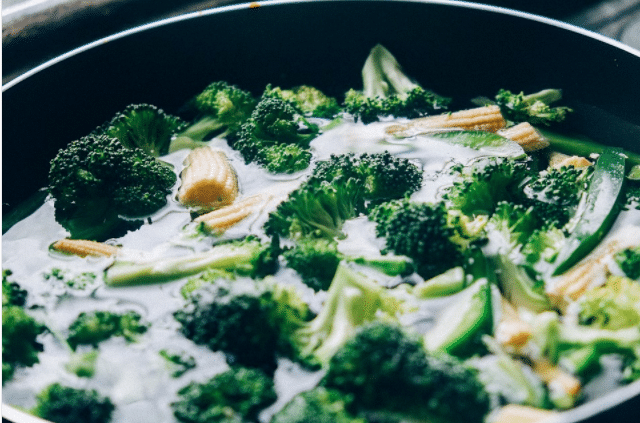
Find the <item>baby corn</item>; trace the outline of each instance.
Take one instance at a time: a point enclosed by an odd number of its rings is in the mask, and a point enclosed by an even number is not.
[[[218,235],[221,234],[229,228],[247,217],[255,211],[255,206],[262,201],[262,195],[256,195],[239,201],[233,205],[229,205],[200,216],[194,221],[203,224],[203,228],[207,231]]]
[[[51,247],[53,249],[64,253],[76,255],[81,257],[92,256],[101,256],[106,257],[114,255],[118,252],[118,247],[98,242],[87,240],[63,239],[54,243]]]
[[[579,156],[571,156],[556,152],[552,152],[549,156],[549,167],[554,168],[559,168],[572,166],[576,168],[588,166],[592,164],[589,160],[583,157]]]
[[[185,206],[206,209],[215,209],[233,203],[238,194],[238,185],[236,173],[223,152],[214,150],[209,147],[201,147],[193,150],[185,160],[185,167],[181,174],[182,184],[178,192],[178,201]]]
[[[504,347],[511,347],[517,350],[523,347],[528,342],[532,335],[532,329],[530,325],[519,317],[518,313],[510,303],[506,299],[502,298],[501,306],[502,312],[502,317],[496,328],[496,332],[495,339]]]
[[[423,133],[427,133],[440,128],[454,128],[466,130],[475,130],[491,132],[495,132],[505,127],[506,122],[500,111],[498,106],[492,105],[483,107],[442,114],[433,116],[429,116],[415,119],[405,124],[391,125],[385,129],[388,134],[401,138],[417,135]]]
[[[553,411],[527,406],[513,404],[509,404],[501,408],[496,415],[494,419],[490,421],[493,423],[543,423],[555,414]]]
[[[526,153],[538,151],[543,149],[549,147],[550,143],[540,132],[527,122],[523,122],[514,126],[504,129],[498,131],[498,134],[517,143],[523,148]]]

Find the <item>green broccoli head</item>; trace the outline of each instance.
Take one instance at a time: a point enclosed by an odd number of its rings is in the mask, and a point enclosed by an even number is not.
[[[39,362],[38,355],[43,349],[43,345],[37,341],[37,337],[47,329],[24,310],[27,294],[16,282],[9,281],[8,277],[12,274],[10,270],[3,269],[3,276],[2,291],[3,295],[2,308],[2,384],[12,378],[16,369],[21,366],[28,367]]]
[[[614,258],[616,262],[620,267],[624,274],[630,278],[636,280],[640,280],[640,246],[637,247],[625,249],[616,253]]]
[[[434,357],[427,355],[419,339],[403,331],[399,326],[376,321],[361,327],[355,336],[337,351],[330,361],[328,370],[321,383],[325,387],[353,395],[354,406],[361,411],[378,410],[395,413],[420,420],[458,422],[482,422],[489,409],[489,399],[475,373],[448,356]]]
[[[376,230],[377,235],[386,239],[386,249],[400,255],[405,255],[413,260],[418,274],[424,278],[429,279],[449,269],[463,264],[464,260],[460,245],[454,242],[457,232],[455,228],[449,225],[448,213],[443,204],[417,203],[406,200],[392,202],[384,203],[374,209],[368,217],[377,223]]]
[[[186,129],[179,134],[178,139],[183,140],[178,143],[182,142],[186,139],[197,142],[206,140],[207,136],[220,132],[224,135],[228,135],[237,131],[243,123],[248,120],[256,105],[256,101],[249,92],[241,89],[224,81],[218,81],[210,84],[199,94],[193,98],[190,104],[198,116]]]
[[[142,150],[126,148],[118,139],[102,135],[89,135],[71,143],[60,151],[51,163],[48,191],[54,200],[56,220],[70,232],[72,238],[100,240],[123,233],[128,229],[139,226],[142,222],[138,219],[156,211],[166,204],[168,195],[177,179],[175,172],[167,165],[145,154]]]
[[[8,269],[2,269],[2,307],[14,305],[22,307],[25,305],[27,296],[27,291],[21,288],[19,284],[8,279],[12,275],[12,271]]]
[[[587,291],[578,301],[579,309],[579,320],[581,324],[614,330],[640,325],[640,285],[628,278],[616,276],[610,276],[607,280],[605,285]]]
[[[94,134],[106,135],[112,138],[116,138],[127,148],[132,149],[139,148],[152,157],[162,156],[168,153],[172,137],[186,128],[186,123],[180,118],[169,114],[153,105],[147,104],[131,104],[117,114],[108,122],[94,131]]]
[[[302,238],[291,248],[283,252],[283,256],[288,266],[296,271],[301,277],[304,283],[316,291],[321,290],[328,290],[342,256],[338,251],[336,242],[332,240],[308,238]]]
[[[259,162],[263,164],[270,173],[293,173],[301,171],[309,167],[311,159],[311,152],[307,149],[295,144],[277,144],[266,147],[259,152]]]
[[[563,98],[561,90],[553,89],[548,89],[526,95],[522,92],[518,93],[514,93],[508,90],[500,89],[495,97],[496,103],[500,106],[502,114],[507,119],[514,122],[528,122],[533,125],[541,125],[548,126],[554,123],[563,121],[572,110],[567,107],[552,107],[549,105]]]
[[[257,105],[250,118],[239,130],[229,138],[230,145],[241,153],[247,163],[254,162],[264,166],[269,170],[290,173],[307,168],[310,160],[309,143],[320,132],[317,126],[307,121],[289,102],[276,97],[265,97]],[[294,167],[290,169],[287,164]]]
[[[365,124],[377,121],[381,117],[387,116],[413,118],[421,117],[447,108],[452,100],[424,89],[407,76],[395,58],[387,49],[380,45],[376,45],[371,51],[365,62],[362,70],[363,84],[363,91],[349,90],[345,96],[344,107],[346,112],[352,114],[355,120],[360,120]]]
[[[331,182],[312,182],[304,184],[292,192],[286,200],[279,204],[275,211],[271,213],[264,227],[268,234],[297,239],[306,236],[331,239],[345,237],[341,230],[345,221],[358,215],[364,208],[364,201],[362,197],[362,186],[353,178],[346,179],[339,178]]]
[[[177,321],[181,323],[181,332],[196,343],[205,345],[215,351],[225,352],[228,363],[261,369],[271,374],[276,369],[276,357],[281,356],[292,356],[294,350],[289,336],[310,317],[308,308],[292,288],[264,282],[258,284],[249,280],[237,280],[232,283],[218,281],[214,284],[205,286],[194,293],[185,307],[173,314]]]
[[[309,116],[330,119],[336,116],[341,110],[340,106],[335,98],[326,95],[315,87],[304,85],[287,90],[279,87],[275,87],[271,85],[267,85],[263,94],[263,98],[278,98],[286,101],[290,103],[303,114]]]
[[[321,181],[330,182],[337,178],[355,178],[363,187],[363,198],[375,203],[387,200],[401,198],[409,196],[420,189],[423,179],[423,172],[419,166],[407,159],[397,157],[386,151],[382,153],[365,153],[357,156],[353,154],[333,155],[327,160],[318,162],[310,178],[310,182]]]
[[[510,160],[505,158],[491,158],[479,161],[472,166],[460,167],[453,167],[452,172],[457,177],[453,184],[444,195],[445,200],[450,208],[457,209],[468,215],[484,214],[491,215],[499,201],[506,201],[520,204],[523,200],[521,184],[529,178],[531,174],[526,162]]]
[[[148,328],[147,324],[141,323],[141,316],[132,310],[121,314],[108,311],[81,312],[76,319],[69,327],[69,334],[67,340],[71,348],[75,349],[79,344],[97,346],[97,344],[114,336],[122,336],[129,342],[135,341],[140,334],[144,333]]]
[[[531,190],[536,198],[564,206],[577,206],[582,194],[588,187],[589,178],[593,170],[593,166],[588,166],[577,168],[570,166],[563,166],[559,168],[552,168],[542,171],[527,184],[526,190]]]
[[[193,382],[178,391],[178,400],[171,404],[175,417],[181,422],[188,423],[241,423],[249,421],[256,421],[259,411],[276,401],[276,394],[273,380],[260,370],[235,366],[230,369],[215,376],[206,382],[202,383]]]
[[[271,419],[270,423],[366,423],[365,419],[352,415],[349,411],[349,407],[351,402],[350,396],[338,391],[319,386],[311,390],[298,394],[292,399],[277,413]]]
[[[56,423],[108,423],[111,419],[115,407],[109,398],[102,396],[95,390],[86,390],[67,387],[57,383],[50,385],[37,396],[37,404],[33,413],[40,417]]]

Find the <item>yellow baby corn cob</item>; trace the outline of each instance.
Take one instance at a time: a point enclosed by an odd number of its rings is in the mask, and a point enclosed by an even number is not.
[[[580,391],[581,387],[581,383],[576,377],[560,368],[560,367],[545,360],[535,361],[533,369],[540,379],[548,385],[550,389],[555,389],[566,393],[573,397],[575,397]]]
[[[431,131],[441,128],[456,128],[466,130],[475,130],[491,132],[495,132],[505,127],[506,122],[500,111],[500,107],[493,105],[477,108],[414,119],[405,124],[401,124],[391,125],[385,129],[387,133],[398,137],[407,137]]]
[[[52,247],[54,250],[83,257],[90,256],[102,256],[106,257],[114,255],[118,252],[118,247],[98,242],[87,240],[63,239],[54,243]]]
[[[501,319],[496,328],[496,332],[495,339],[503,346],[508,346],[517,349],[521,348],[528,342],[532,335],[532,328],[528,323],[521,319],[514,307],[505,299],[503,297],[501,303],[502,315]]]
[[[178,201],[185,206],[207,209],[213,209],[232,204],[238,194],[238,184],[236,174],[223,151],[214,150],[209,147],[201,147],[193,150],[184,161],[185,167],[181,173],[182,184],[178,192]]]
[[[504,129],[498,131],[498,134],[519,144],[527,153],[541,150],[545,148],[549,147],[550,143],[540,132],[527,122],[523,122],[514,126]]]
[[[588,166],[592,164],[589,160],[583,157],[579,156],[571,156],[556,152],[552,152],[549,156],[549,167],[553,168],[557,168],[566,167],[572,166],[576,168]]]
[[[229,228],[247,217],[254,212],[256,205],[262,201],[262,195],[255,195],[239,201],[232,205],[225,206],[221,208],[200,216],[194,222],[202,223],[205,230],[219,235]]]
[[[508,404],[500,409],[493,420],[490,421],[493,423],[543,423],[556,413],[552,411],[528,406],[512,404]]]

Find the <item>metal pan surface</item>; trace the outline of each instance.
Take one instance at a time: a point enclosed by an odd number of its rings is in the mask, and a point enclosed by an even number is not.
[[[380,42],[396,55],[408,73],[435,91],[462,100],[479,95],[489,95],[504,87],[527,91],[545,87],[559,87],[575,113],[572,123],[587,135],[604,144],[617,145],[640,153],[640,52],[599,35],[549,19],[510,10],[471,3],[448,1],[273,1],[230,6],[156,22],[105,38],[63,55],[7,83],[3,88],[2,136],[3,170],[3,210],[6,214],[45,184],[49,161],[61,146],[90,132],[118,110],[133,102],[145,102],[159,105],[174,113],[191,95],[212,80],[226,79],[257,93],[269,82],[287,87],[303,83],[314,85],[339,98],[348,88],[361,86],[359,70],[372,45]],[[638,422],[640,406],[640,381],[561,415],[554,422]],[[2,416],[16,423],[41,421],[3,404]]]

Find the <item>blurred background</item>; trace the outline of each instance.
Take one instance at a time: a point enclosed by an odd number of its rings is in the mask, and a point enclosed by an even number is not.
[[[116,32],[157,20],[185,13],[238,3],[238,0],[92,0],[2,0],[2,71],[3,83],[40,64],[67,51]],[[640,50],[640,0],[486,0],[477,2],[515,9],[564,21],[606,35]]]

